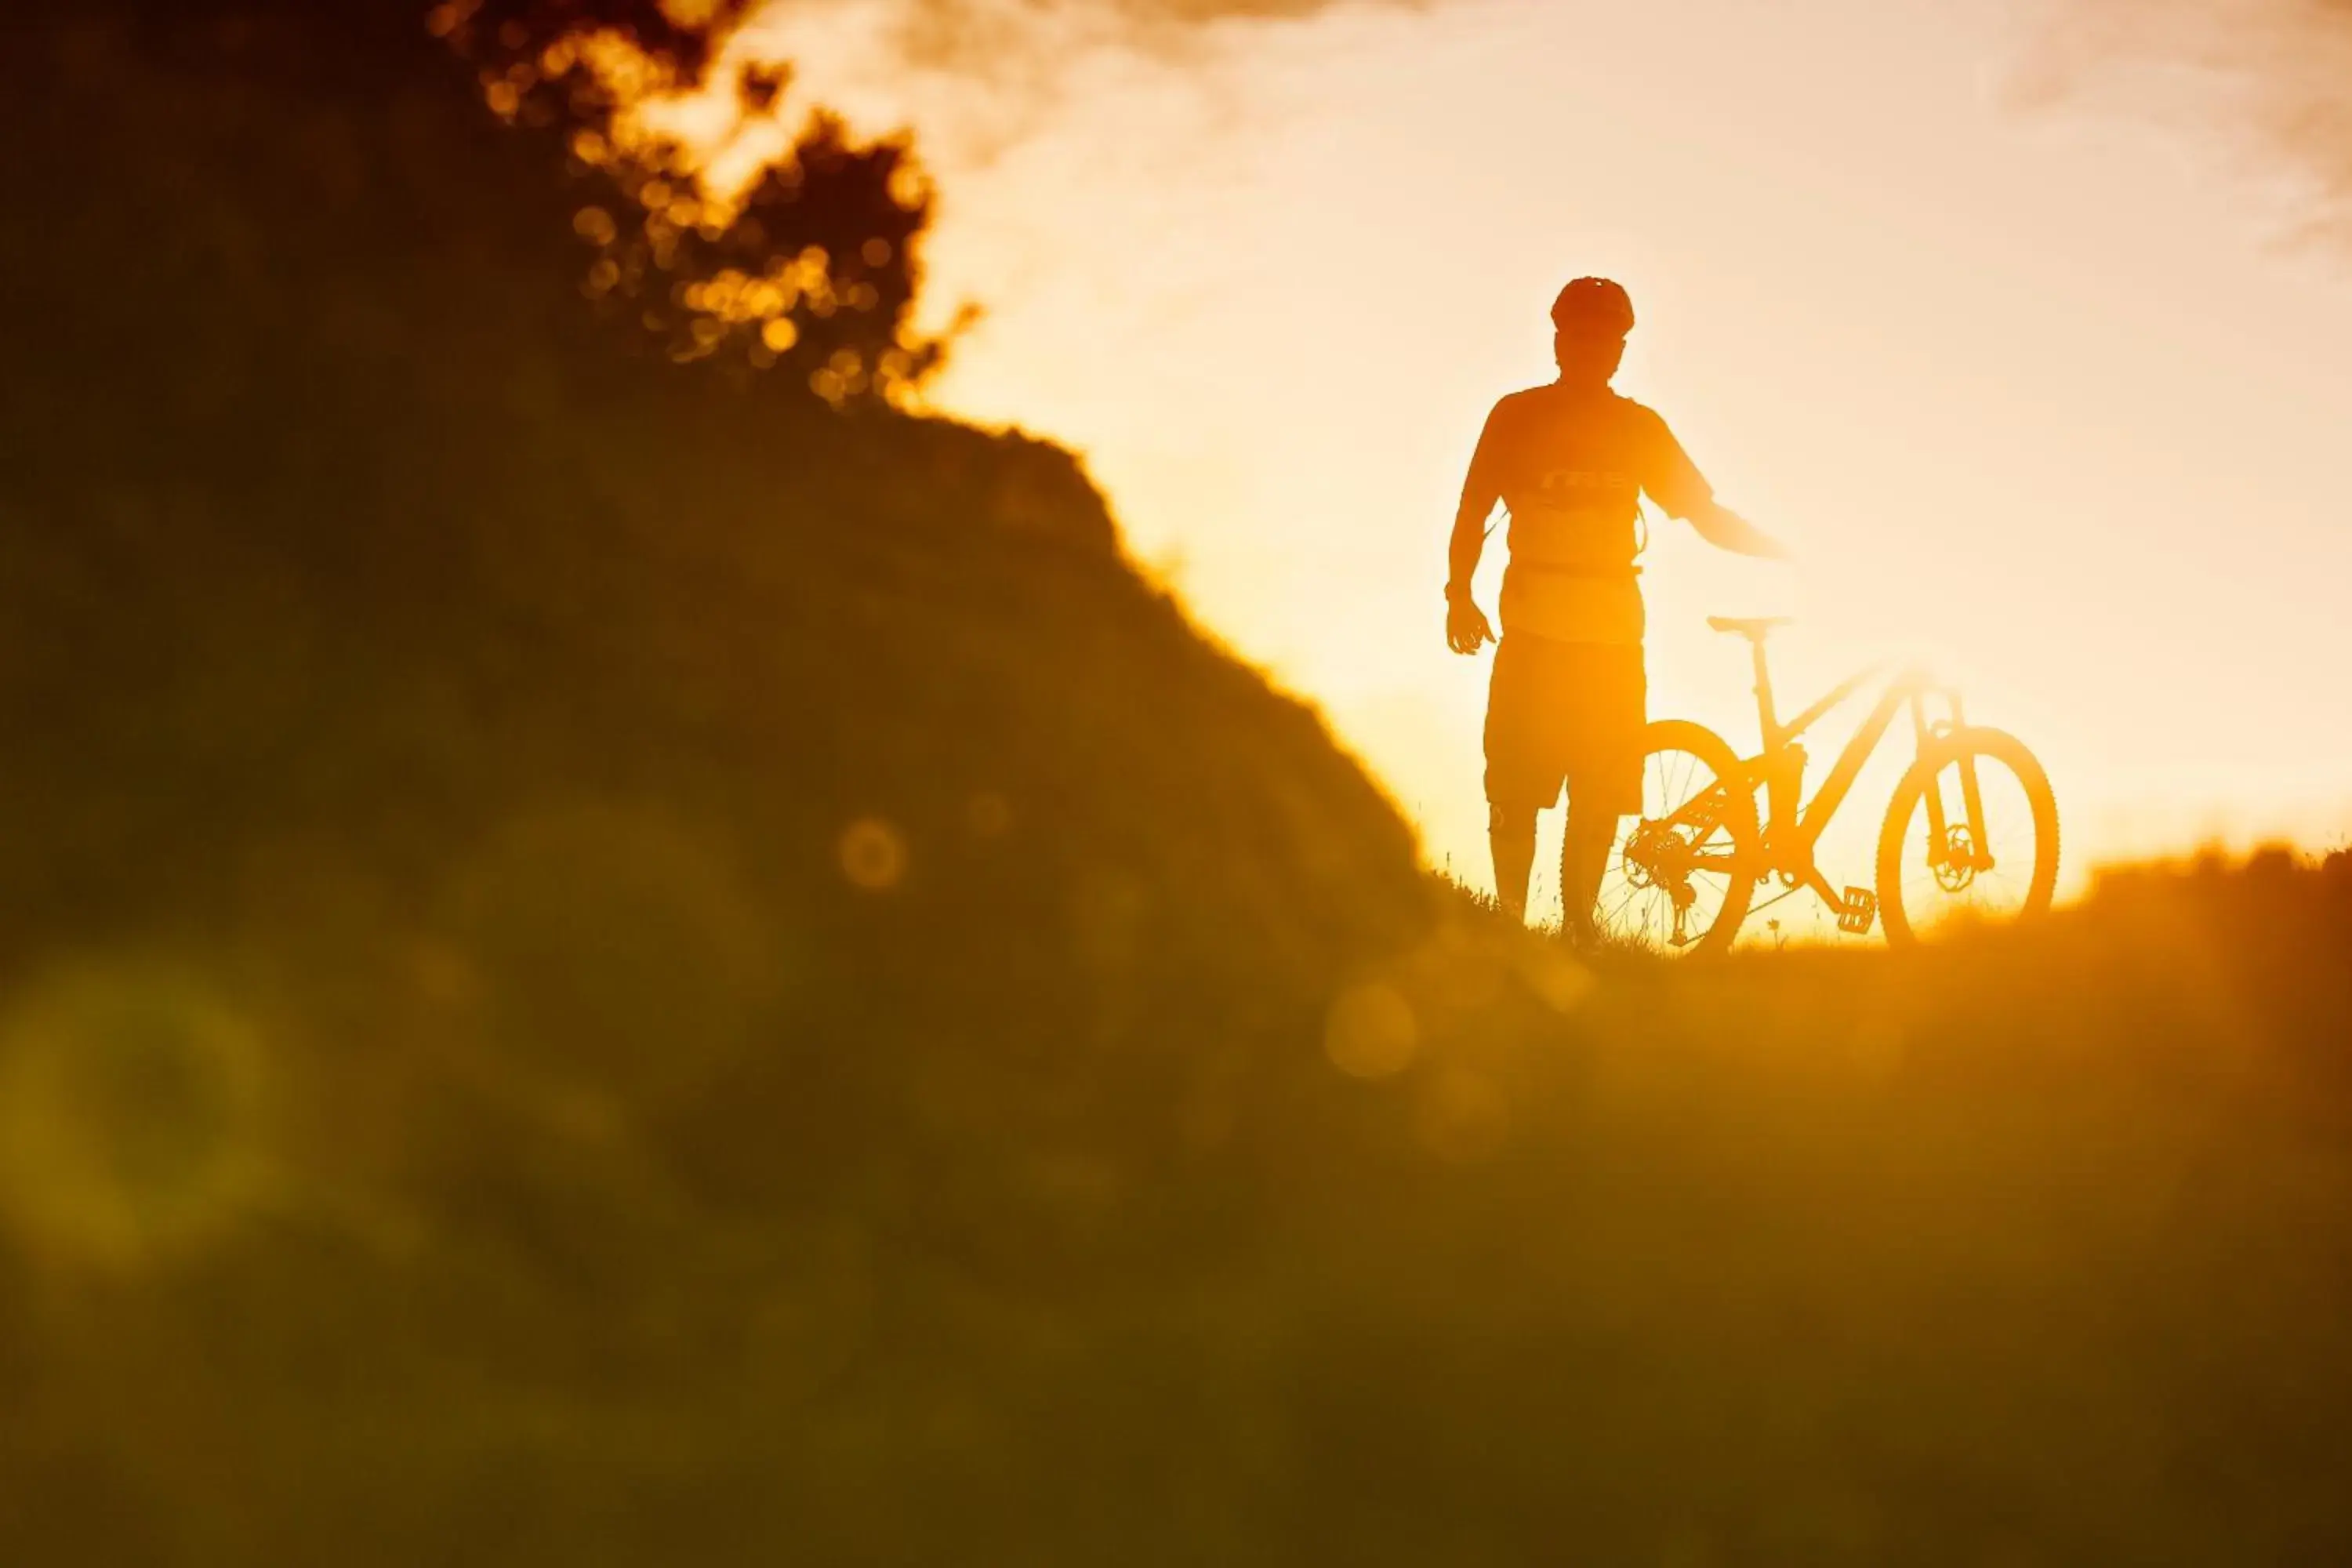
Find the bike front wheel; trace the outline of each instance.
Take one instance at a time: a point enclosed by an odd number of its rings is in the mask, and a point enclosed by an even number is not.
[[[1645,729],[1642,815],[1623,819],[1610,854],[1594,917],[1600,933],[1612,944],[1671,956],[1696,956],[1727,949],[1746,915],[1753,893],[1759,835],[1755,794],[1731,748],[1710,730],[1682,720],[1651,723]]]
[[[2060,848],[2057,805],[2044,769],[2021,742],[1999,730],[1962,730],[1915,764],[1898,785],[1881,833],[1877,859],[1879,910],[1890,945],[1906,945],[1938,931],[2032,917],[2048,910],[2054,893]]]

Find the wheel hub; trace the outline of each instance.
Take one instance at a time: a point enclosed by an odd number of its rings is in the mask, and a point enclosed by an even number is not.
[[[1679,912],[1694,904],[1696,893],[1688,878],[1695,864],[1698,840],[1696,836],[1688,837],[1665,824],[1645,819],[1630,838],[1623,853],[1627,879],[1637,889],[1664,889]]]
[[[1979,863],[1978,855],[1971,833],[1965,824],[1954,823],[1947,827],[1942,854],[1933,868],[1938,887],[1948,893],[1957,893],[1968,888],[1973,880]]]

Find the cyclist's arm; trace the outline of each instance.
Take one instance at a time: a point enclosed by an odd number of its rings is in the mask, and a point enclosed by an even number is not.
[[[1782,543],[1733,511],[1710,500],[1682,515],[1706,542],[1727,551],[1766,559],[1790,559],[1790,552]]]
[[[1482,555],[1487,521],[1500,499],[1500,486],[1496,475],[1496,416],[1490,415],[1471,461],[1449,542],[1446,596],[1449,601],[1469,597],[1472,582]]]
[[[1689,522],[1706,542],[1733,552],[1770,559],[1787,559],[1790,552],[1780,542],[1717,500],[1712,489],[1662,419],[1656,419],[1643,489],[1670,515]]]

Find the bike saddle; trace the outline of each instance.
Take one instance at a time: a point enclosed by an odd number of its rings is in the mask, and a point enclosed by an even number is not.
[[[1753,618],[1738,618],[1710,616],[1707,621],[1709,627],[1717,632],[1739,635],[1753,640],[1761,640],[1775,627],[1792,624],[1793,617],[1786,616]]]

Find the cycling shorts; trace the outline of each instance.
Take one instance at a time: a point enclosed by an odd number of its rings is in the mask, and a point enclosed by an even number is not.
[[[1565,784],[1570,802],[1611,815],[1636,815],[1641,807],[1647,675],[1640,644],[1564,643],[1521,633],[1507,634],[1496,648],[1485,733],[1486,794],[1491,804],[1513,812],[1547,808],[1558,803]]]

